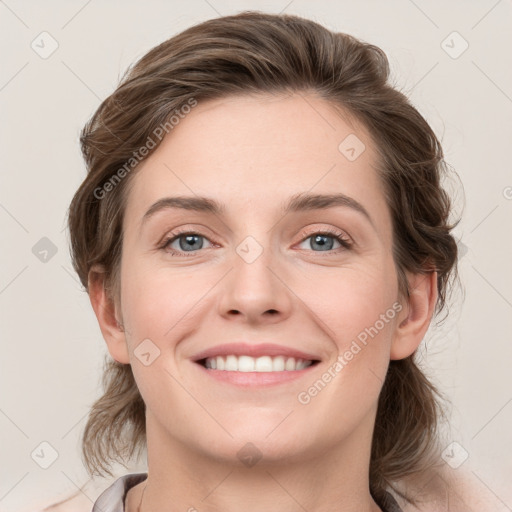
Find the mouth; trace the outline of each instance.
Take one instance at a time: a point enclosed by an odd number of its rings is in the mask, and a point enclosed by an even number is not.
[[[257,372],[262,373],[285,372],[291,372],[303,370],[320,362],[319,360],[309,360],[301,358],[282,356],[274,356],[266,355],[258,357],[252,357],[248,355],[239,355],[232,355],[209,357],[194,361],[208,370],[212,370],[228,372]]]
[[[230,343],[214,346],[200,352],[191,358],[194,364],[206,378],[225,384],[233,385],[247,389],[265,387],[294,381],[314,371],[321,361],[318,355],[291,347],[269,343],[258,344],[245,342]]]

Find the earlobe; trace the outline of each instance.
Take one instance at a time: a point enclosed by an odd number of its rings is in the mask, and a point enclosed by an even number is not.
[[[391,347],[390,359],[394,360],[403,359],[413,354],[420,344],[426,334],[432,318],[436,303],[438,294],[437,285],[437,272],[433,271],[427,274],[418,274],[408,275],[410,292],[407,304],[404,305],[403,314],[398,320]]]
[[[90,301],[97,319],[103,336],[107,344],[109,352],[114,359],[120,363],[126,364],[130,363],[126,339],[122,324],[122,320],[118,320],[120,313],[117,309],[114,301],[109,298],[105,286],[105,272],[100,266],[95,266],[90,269],[88,277],[88,288]]]

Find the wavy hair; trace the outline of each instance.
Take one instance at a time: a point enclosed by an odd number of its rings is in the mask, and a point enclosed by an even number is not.
[[[336,108],[361,122],[369,131],[378,152],[378,171],[392,219],[393,231],[393,254],[401,297],[408,297],[409,289],[406,272],[427,274],[437,270],[438,297],[435,316],[445,309],[448,293],[457,277],[457,245],[451,231],[461,219],[450,224],[451,199],[440,183],[448,169],[439,140],[427,122],[402,92],[389,83],[390,70],[387,57],[380,48],[344,33],[330,31],[316,22],[292,15],[274,15],[248,10],[236,15],[217,18],[193,26],[153,48],[126,71],[114,92],[103,101],[81,132],[81,147],[88,174],[71,201],[68,218],[72,263],[83,285],[88,293],[88,275],[93,265],[98,265],[104,273],[104,283],[111,299],[117,302],[120,296],[119,272],[123,241],[122,225],[128,186],[137,169],[137,162],[149,156],[160,145],[155,130],[170,123],[172,117],[188,104],[232,95],[289,92],[313,92]],[[402,479],[425,472],[437,461],[439,421],[444,414],[441,402],[444,398],[421,368],[416,353],[404,359],[391,361],[379,398],[370,459],[370,490],[374,497],[382,497],[388,487],[412,504],[415,498],[397,485]],[[110,475],[110,462],[127,460],[145,446],[145,406],[129,366],[107,358],[103,376],[104,393],[92,406],[82,438],[82,456],[89,474]],[[147,145],[148,138],[155,142],[142,159],[140,149]]]

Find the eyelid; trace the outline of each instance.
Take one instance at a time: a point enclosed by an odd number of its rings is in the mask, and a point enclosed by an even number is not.
[[[205,233],[211,231],[206,226],[200,225],[187,225],[184,227],[171,228],[166,230],[164,235],[162,236],[157,244],[158,245],[178,236],[188,234],[197,234],[209,239],[210,241],[214,241],[215,236]]]
[[[344,231],[337,228],[329,227],[327,228],[315,228],[305,229],[300,233],[301,238],[301,242],[310,237],[316,234],[328,235],[333,237],[342,239],[345,243],[350,244],[354,243],[351,237]]]
[[[355,250],[355,243],[349,235],[344,231],[337,228],[330,227],[328,228],[313,228],[301,231],[301,239],[299,243],[300,244],[304,242],[308,239],[316,235],[323,236],[327,236],[335,239],[340,245],[340,247],[325,251],[304,250],[308,253],[314,253],[316,257],[326,258],[339,256],[342,253]]]
[[[320,251],[306,250],[306,252],[312,252],[325,257],[333,256],[345,251],[352,250],[355,244],[351,237],[343,230],[331,226],[326,228],[316,227],[311,227],[303,229],[299,236],[301,237],[298,243],[302,243],[309,238],[315,235],[325,235],[333,238],[337,240],[341,247],[325,251]],[[169,243],[174,242],[182,236],[187,235],[197,235],[208,240],[211,243],[218,246],[218,243],[213,239],[202,233],[202,231],[191,227],[187,228],[177,228],[164,236],[158,245],[158,249],[162,250],[171,255],[190,257],[200,253],[201,249],[196,251],[184,251],[168,249]],[[212,247],[202,248],[203,249],[208,249]]]
[[[166,234],[157,245],[157,248],[165,251],[167,246],[178,239],[182,236],[187,235],[198,235],[203,238],[207,239],[213,245],[219,245],[209,235],[203,234],[201,230],[190,228],[177,228],[171,232]],[[183,251],[168,250],[167,252],[172,253],[186,253]],[[191,251],[191,255],[192,254],[200,251]]]

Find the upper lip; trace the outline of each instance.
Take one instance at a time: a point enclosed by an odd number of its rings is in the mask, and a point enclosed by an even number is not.
[[[306,360],[319,361],[319,357],[313,354],[292,348],[270,343],[256,344],[242,342],[237,343],[228,343],[215,346],[202,351],[193,356],[192,359],[197,362],[207,358],[219,356],[235,355],[238,356],[245,355],[253,357],[267,356],[282,356],[298,358]]]

